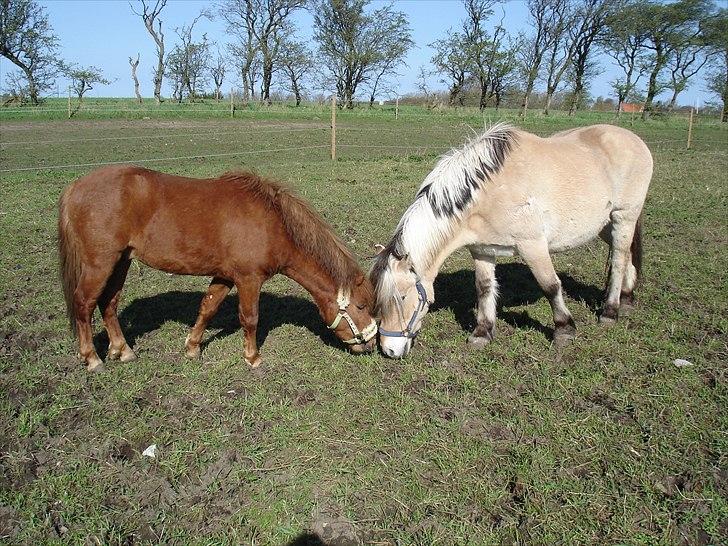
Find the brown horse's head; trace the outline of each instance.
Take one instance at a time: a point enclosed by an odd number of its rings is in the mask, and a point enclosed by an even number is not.
[[[330,322],[329,327],[340,340],[347,344],[352,352],[357,353],[371,352],[376,343],[377,324],[373,317],[374,294],[371,282],[360,271],[349,289],[341,289],[337,297],[335,318]]]

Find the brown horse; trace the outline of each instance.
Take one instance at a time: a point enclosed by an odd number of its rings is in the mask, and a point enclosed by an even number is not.
[[[346,246],[311,207],[277,183],[249,173],[228,173],[216,179],[193,179],[169,175],[137,167],[117,166],[99,169],[72,183],[61,197],[59,207],[59,248],[63,286],[69,319],[79,339],[80,355],[90,370],[99,370],[103,365],[92,344],[91,317],[97,303],[109,336],[109,359],[134,360],[135,354],[126,342],[117,317],[118,301],[132,258],[162,271],[179,274],[212,276],[212,281],[200,306],[199,315],[186,340],[186,356],[198,358],[204,329],[234,284],[239,295],[239,318],[245,333],[244,359],[254,368],[262,362],[256,343],[259,294],[262,284],[277,272],[288,276],[310,292],[327,326],[356,353],[370,351],[375,344],[376,324],[372,317],[373,288]]]

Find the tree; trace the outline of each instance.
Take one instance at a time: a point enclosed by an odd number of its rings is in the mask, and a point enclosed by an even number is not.
[[[463,33],[470,73],[474,76],[477,81],[480,93],[479,107],[482,111],[487,105],[489,100],[494,94],[495,73],[499,59],[502,55],[501,47],[506,35],[503,20],[495,27],[492,38],[484,28],[486,20],[493,14],[492,8],[497,0],[464,0],[467,16],[463,24]]]
[[[728,9],[724,8],[706,22],[705,27],[705,40],[710,49],[711,57],[710,65],[711,69],[706,78],[707,90],[719,97],[722,103],[721,122],[728,122]]]
[[[282,45],[281,52],[281,60],[282,70],[293,94],[296,101],[296,106],[300,106],[303,90],[303,81],[314,65],[313,60],[313,56],[304,43],[292,40],[288,40]]]
[[[35,0],[0,0],[0,55],[6,58],[21,70],[27,83],[27,92],[32,104],[38,105],[40,93],[51,88],[54,84],[58,69],[56,50],[59,40],[54,34],[45,11]]]
[[[638,22],[643,26],[646,39],[643,46],[651,51],[650,60],[651,69],[649,74],[647,92],[643,108],[642,119],[646,119],[653,108],[654,99],[666,86],[665,82],[660,79],[661,73],[674,53],[676,44],[682,40],[698,34],[700,22],[704,15],[709,12],[711,6],[708,0],[681,0],[668,4],[663,4],[646,0],[638,0],[637,4],[639,17]]]
[[[319,51],[332,80],[335,84],[337,95],[342,106],[351,109],[356,92],[362,84],[372,83],[379,74],[383,75],[397,67],[397,58],[401,59],[412,44],[410,27],[403,13],[394,10],[390,4],[370,13],[364,11],[371,0],[319,0],[314,11],[314,36],[319,46]]]
[[[209,68],[211,76],[215,85],[215,98],[218,102],[222,97],[221,90],[227,70],[226,65],[227,62],[225,58],[218,49],[216,58]]]
[[[606,53],[611,56],[622,70],[623,76],[613,80],[610,84],[617,95],[617,114],[621,115],[622,105],[633,93],[639,81],[646,69],[646,58],[644,46],[647,36],[639,21],[640,17],[640,8],[635,2],[620,7],[609,15],[606,20],[605,34],[600,40],[602,46]]]
[[[588,81],[597,74],[590,57],[593,45],[604,32],[606,21],[613,9],[619,9],[619,3],[611,0],[584,0],[577,8],[576,15],[577,24],[571,27],[570,33],[573,46],[571,69],[569,78],[572,83],[572,89],[569,100],[569,115],[573,115],[576,109],[582,106],[584,101],[584,96]]]
[[[551,102],[564,74],[571,64],[576,43],[576,36],[568,31],[576,24],[576,18],[569,0],[550,0],[549,7],[550,23],[547,27],[549,45],[546,55],[546,93],[544,109],[544,114],[549,115]]]
[[[135,61],[131,56],[128,59],[131,69],[131,73],[134,84],[134,88],[136,97],[139,104],[142,104],[143,100],[140,93],[140,86],[136,71],[139,64],[139,59],[140,55],[138,54]]]
[[[539,74],[544,56],[551,47],[555,33],[551,31],[554,26],[557,13],[556,8],[561,4],[562,0],[528,0],[528,7],[531,25],[535,28],[535,34],[524,43],[523,47],[519,49],[519,59],[521,66],[524,88],[520,115],[524,118],[528,108],[528,102]]]
[[[430,46],[435,50],[435,54],[431,59],[436,71],[447,78],[442,82],[447,84],[449,89],[449,97],[448,102],[452,107],[456,104],[464,105],[462,93],[470,70],[470,59],[464,37],[461,33],[448,30],[445,38],[433,42]]]
[[[395,76],[397,68],[405,64],[404,59],[408,51],[414,44],[408,31],[405,36],[398,29],[409,28],[405,15],[400,12],[392,12],[392,19],[388,24],[390,32],[383,28],[381,34],[381,41],[379,45],[381,59],[376,64],[369,82],[370,92],[370,107],[372,106],[378,91],[389,76]]]
[[[111,82],[104,77],[100,69],[94,66],[82,67],[73,64],[71,65],[63,66],[62,70],[65,76],[69,79],[71,83],[70,87],[77,97],[77,103],[75,109],[71,112],[71,116],[75,115],[81,107],[84,94],[93,89],[96,84],[109,85]]]
[[[166,61],[167,74],[174,83],[174,96],[180,103],[185,95],[192,100],[197,96],[199,87],[205,84],[205,79],[207,75],[207,68],[209,45],[206,35],[203,34],[201,41],[195,42],[193,38],[194,28],[201,18],[209,17],[208,13],[203,11],[188,25],[175,29],[180,41],[169,54]]]
[[[280,67],[281,46],[290,32],[289,16],[297,10],[305,7],[307,0],[224,0],[219,6],[219,12],[228,25],[228,29],[238,36],[241,41],[233,51],[243,55],[245,60],[241,66],[244,85],[248,86],[250,79],[249,73],[257,55],[259,55],[261,67],[261,98],[270,104],[270,92],[274,74]]]
[[[669,75],[670,79],[667,86],[673,93],[667,110],[671,112],[675,108],[679,94],[689,86],[690,79],[697,75],[710,59],[711,50],[708,35],[711,18],[709,13],[706,13],[695,22],[697,23],[692,29],[688,28],[687,32],[675,33],[670,39],[672,47],[672,54],[668,63]]]
[[[142,8],[141,14],[130,5],[133,13],[138,16],[141,17],[148,32],[152,37],[156,45],[157,59],[157,66],[154,72],[153,78],[154,88],[154,96],[158,104],[162,102],[161,89],[165,71],[164,62],[165,49],[164,40],[164,35],[162,31],[162,22],[159,18],[162,11],[166,6],[167,0],[156,0],[153,7],[147,2],[152,0],[138,0]],[[155,22],[157,26],[155,29]]]

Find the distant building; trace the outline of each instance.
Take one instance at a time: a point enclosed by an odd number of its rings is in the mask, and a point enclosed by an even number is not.
[[[634,103],[622,103],[621,108],[621,112],[626,113],[639,113],[643,112],[643,105]]]

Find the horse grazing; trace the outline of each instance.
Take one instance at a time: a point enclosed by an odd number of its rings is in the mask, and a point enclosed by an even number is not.
[[[117,316],[118,299],[133,257],[158,270],[179,274],[212,276],[212,281],[202,301],[196,321],[185,341],[186,355],[193,358],[200,356],[200,343],[206,326],[234,284],[239,295],[239,318],[245,333],[244,359],[254,368],[262,362],[256,343],[259,295],[262,284],[277,272],[292,278],[310,292],[328,327],[355,352],[369,351],[374,347],[377,327],[372,315],[374,299],[372,286],[345,245],[307,204],[279,184],[250,173],[229,173],[215,179],[195,179],[173,176],[134,166],[100,168],[72,183],[61,196],[59,208],[59,248],[63,288],[71,327],[78,334],[80,353],[90,371],[103,367],[92,343],[91,318],[97,303],[110,339],[108,358],[129,361],[136,357],[122,333]]]
[[[642,255],[640,217],[652,174],[653,160],[645,143],[632,132],[615,126],[599,125],[565,131],[544,139],[504,124],[497,124],[462,147],[444,155],[423,182],[413,202],[402,217],[389,244],[381,250],[370,272],[376,294],[376,312],[380,317],[380,344],[384,353],[392,358],[406,356],[434,297],[433,282],[445,259],[458,248],[466,246],[474,259],[477,300],[477,325],[468,342],[480,348],[493,339],[496,314],[497,284],[495,274],[496,257],[518,254],[525,261],[552,305],[556,340],[573,339],[576,327],[563,299],[561,284],[552,264],[550,253],[583,245],[598,235],[612,246],[606,301],[599,320],[605,324],[617,320],[620,306],[629,307],[640,271]]]

